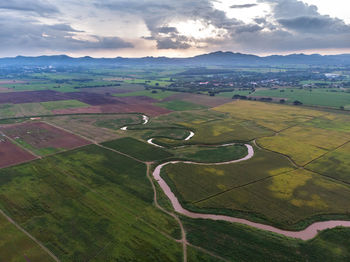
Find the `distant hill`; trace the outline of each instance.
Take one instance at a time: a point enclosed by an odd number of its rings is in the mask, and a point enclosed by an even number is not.
[[[9,58],[0,58],[0,67],[9,66],[98,66],[102,65],[109,66],[126,66],[128,65],[143,66],[147,65],[152,66],[162,65],[195,66],[208,66],[212,65],[233,66],[263,66],[298,65],[319,65],[350,66],[350,54],[336,55],[325,55],[325,56],[317,54],[310,55],[300,54],[293,54],[284,56],[280,55],[275,55],[263,57],[247,54],[219,51],[187,58],[148,57],[138,58],[125,58],[121,57],[111,58],[94,58],[86,56],[86,57],[75,58],[64,55],[30,57],[20,56]]]

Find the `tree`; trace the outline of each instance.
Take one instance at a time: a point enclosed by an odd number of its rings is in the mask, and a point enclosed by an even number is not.
[[[287,101],[284,99],[280,99],[279,103],[280,102],[282,104],[283,104]]]
[[[303,103],[297,100],[296,100],[292,103],[295,105],[302,105]]]

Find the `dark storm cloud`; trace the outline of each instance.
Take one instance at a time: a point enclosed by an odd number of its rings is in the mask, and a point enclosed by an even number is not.
[[[85,35],[89,39],[79,38],[78,33],[84,33],[81,31],[73,28],[67,24],[58,24],[50,25],[40,24],[37,20],[21,18],[23,19],[4,17],[0,17],[0,50],[14,51],[20,53],[30,50],[33,52],[42,52],[47,50],[54,51],[60,51],[67,52],[80,50],[101,49],[108,49],[129,48],[134,46],[118,37],[104,37],[93,35]]]
[[[277,21],[283,26],[288,29],[295,30],[301,32],[326,33],[331,34],[346,33],[350,33],[350,27],[348,26],[342,21],[338,19],[331,18],[327,16],[320,16],[316,17],[312,16],[300,16],[302,17],[288,18],[278,19]]]
[[[320,14],[316,6],[307,4],[298,0],[263,0],[249,1],[245,4],[231,5],[232,9],[239,9],[243,12],[247,9],[266,4],[271,7],[271,11],[254,18],[248,23],[227,16],[225,12],[215,8],[213,4],[214,0],[120,0],[98,0],[84,1],[79,10],[74,10],[71,6],[80,6],[80,0],[8,0],[0,2],[0,51],[7,52],[7,50],[35,52],[94,50],[110,50],[133,47],[132,43],[118,37],[105,37],[99,34],[98,28],[92,27],[94,34],[78,30],[80,18],[85,29],[89,30],[89,23],[83,23],[85,17],[100,19],[99,24],[103,25],[102,21],[106,21],[106,28],[112,28],[110,24],[115,23],[116,31],[120,26],[118,18],[123,17],[124,21],[135,21],[135,28],[144,23],[148,29],[144,33],[144,37],[139,37],[139,31],[135,29],[135,36],[131,26],[130,37],[140,49],[146,40],[152,41],[155,47],[162,50],[198,48],[208,51],[221,49],[244,52],[265,52],[292,51],[322,48],[350,48],[350,26],[340,19]],[[205,29],[213,28],[212,32],[205,31],[212,36],[194,37],[201,32],[192,35],[183,33],[177,26],[178,22],[185,23],[189,21],[194,21]],[[50,19],[50,24],[43,24],[46,19]],[[112,36],[114,31],[107,34]]]
[[[257,6],[257,4],[243,4],[241,5],[231,5],[230,8],[235,9],[249,8]]]
[[[40,15],[44,15],[48,14],[57,13],[58,9],[54,6],[53,5],[43,1],[39,0],[7,0],[5,1],[1,1],[0,4],[0,9],[6,10],[19,11],[30,12],[34,12]]]
[[[158,32],[161,33],[167,34],[170,33],[178,33],[177,28],[175,27],[160,27],[159,29],[158,27]]]

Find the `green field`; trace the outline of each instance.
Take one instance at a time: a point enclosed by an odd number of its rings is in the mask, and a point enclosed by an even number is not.
[[[337,90],[311,89],[312,91],[309,89],[291,89],[287,88],[289,89],[258,90],[254,92],[251,96],[261,96],[270,97],[285,98],[288,102],[293,103],[296,99],[306,105],[321,106],[333,107],[338,108],[342,106],[346,107],[350,107],[350,93],[344,92]]]
[[[0,257],[2,261],[36,261],[41,262],[54,261],[43,249],[26,235],[7,220],[4,216],[0,215],[0,236],[1,234],[0,243]]]
[[[247,90],[234,90],[236,91],[225,92],[221,92],[216,96],[223,97],[231,98],[235,95],[247,96],[250,95],[251,91]]]
[[[85,103],[81,102],[77,100],[65,100],[61,101],[57,101],[43,102],[39,103],[45,108],[48,110],[52,111],[53,110],[58,110],[62,109],[73,108],[88,107],[89,105]]]
[[[118,93],[113,95],[119,97],[138,96],[145,96],[153,98],[159,100],[161,100],[175,94],[175,92],[169,91],[164,91],[156,90],[156,93],[152,93],[152,91],[148,90],[144,90],[142,91],[138,91],[127,93]]]
[[[172,154],[163,149],[140,141],[129,137],[123,138],[115,140],[102,143],[103,146],[110,148],[129,155],[143,161],[150,161],[159,160],[171,157]]]
[[[104,128],[108,128],[113,130],[117,130],[124,126],[128,125],[133,125],[143,123],[142,116],[143,115],[135,114],[131,114],[127,115],[121,115],[113,117],[108,116],[106,117],[94,117],[95,120],[93,124],[94,126]]]
[[[179,100],[175,100],[173,101],[172,101],[156,103],[156,105],[162,107],[166,108],[170,110],[177,111],[184,111],[195,110],[206,109],[207,107],[200,105],[184,101]]]
[[[179,148],[175,148],[170,151],[178,158],[183,159],[200,162],[212,163],[217,162],[223,162],[241,158],[247,155],[247,148],[243,145],[238,144],[236,145],[225,146],[219,147],[197,146],[187,146]]]
[[[191,143],[197,143],[218,144],[228,142],[238,141],[243,142],[252,140],[256,138],[271,135],[274,133],[272,131],[259,125],[252,121],[243,121],[239,119],[229,118],[223,119],[225,120],[212,121],[202,124],[195,125],[191,124],[186,126],[191,127],[195,130],[195,135],[191,141]]]
[[[265,261],[278,262],[282,261],[289,262],[293,262],[297,261],[304,262],[334,261],[341,262],[345,262],[349,260],[350,254],[350,230],[345,228],[339,228],[323,231],[315,238],[306,242],[288,238],[264,231],[259,230],[233,223],[229,223],[207,220],[190,219],[183,217],[182,219],[187,232],[187,237],[190,242],[226,259],[229,261],[246,261],[267,262]]]
[[[166,78],[165,80],[160,79],[158,80],[139,79],[136,79],[124,80],[125,83],[134,84],[145,84],[151,86],[156,86],[165,87],[171,84],[173,82],[167,81],[170,79]]]
[[[0,207],[18,223],[41,242],[63,261],[172,261],[180,261],[182,256],[181,245],[164,235],[179,237],[177,224],[172,218],[159,211],[152,206],[153,192],[149,182],[146,177],[146,166],[114,152],[93,145],[80,149],[60,154],[27,164],[0,170]],[[22,243],[16,242],[17,247]]]
[[[52,114],[50,109],[49,110],[39,103],[24,103],[22,104],[1,104],[0,107],[0,120],[1,118],[22,117],[27,116],[44,115],[48,115]]]

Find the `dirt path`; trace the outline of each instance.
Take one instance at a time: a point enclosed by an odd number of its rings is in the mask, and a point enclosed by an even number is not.
[[[8,216],[0,209],[0,214],[2,215],[12,224],[18,229],[26,235],[38,245],[39,245],[54,261],[59,262],[61,261],[48,249],[39,241],[33,236],[24,229],[12,219]]]

